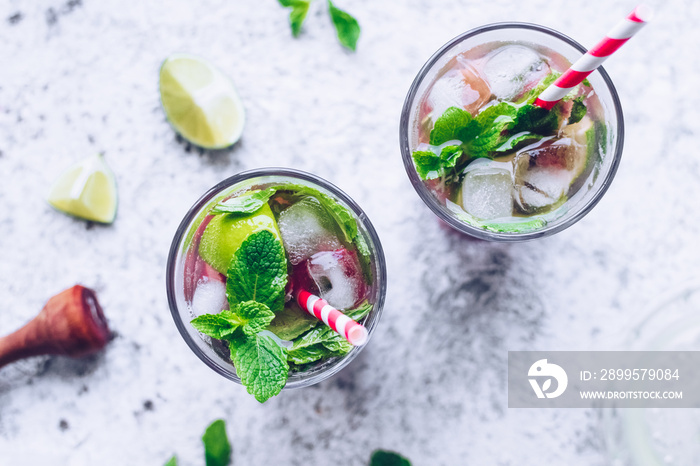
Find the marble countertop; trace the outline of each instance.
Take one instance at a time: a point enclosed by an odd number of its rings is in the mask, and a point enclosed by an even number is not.
[[[0,1],[0,261],[0,334],[7,334],[33,317],[50,296],[79,282],[96,290],[116,337],[102,354],[80,360],[41,356],[0,369],[0,463],[16,465],[65,464],[161,465],[175,452],[184,465],[203,465],[200,435],[213,419],[226,419],[236,465],[364,465],[374,448],[397,450],[419,465],[608,464],[604,429],[595,410],[508,410],[505,384],[508,349],[620,349],[621,339],[658,296],[699,275],[700,161],[695,149],[700,99],[694,90],[700,73],[697,51],[700,3],[678,0],[659,9],[655,21],[605,65],[620,94],[627,124],[623,160],[613,185],[598,206],[573,228],[546,239],[516,245],[473,241],[441,226],[410,186],[399,155],[398,121],[403,99],[418,69],[439,46],[463,31],[486,23],[510,20],[540,23],[564,32],[589,47],[635,4],[623,1],[466,0],[337,1],[360,20],[362,31],[357,53],[345,52],[336,41],[323,1],[313,3],[301,38],[292,39],[285,10],[274,0],[141,1],[93,0]],[[311,388],[286,391],[263,405],[201,363],[180,337],[169,314],[164,287],[165,262],[172,236],[185,212],[204,191],[234,172],[264,166],[287,166],[313,172],[340,186],[364,208],[378,231],[387,255],[389,283],[384,316],[370,345],[341,374]],[[234,79],[249,116],[242,141],[226,152],[201,152],[178,140],[166,121],[158,101],[157,76],[160,61],[177,50],[207,56]],[[48,188],[61,169],[99,150],[117,175],[120,200],[118,218],[112,226],[91,225],[56,212],[45,202]]]

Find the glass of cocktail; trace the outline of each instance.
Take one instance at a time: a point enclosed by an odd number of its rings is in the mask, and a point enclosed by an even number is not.
[[[378,323],[386,293],[386,267],[382,249],[374,228],[360,207],[338,188],[317,176],[291,169],[267,168],[240,173],[221,182],[201,197],[183,219],[173,240],[167,266],[167,290],[170,309],[179,331],[193,352],[205,363],[222,376],[242,384],[261,402],[285,388],[305,387],[319,382],[338,372],[357,356]],[[357,332],[353,341],[352,324]]]
[[[612,181],[620,161],[623,143],[623,117],[617,93],[607,73],[600,67],[548,111],[532,105],[538,96],[586,50],[579,44],[561,33],[541,26],[521,23],[499,23],[478,28],[462,34],[445,45],[432,56],[417,75],[405,101],[400,124],[400,138],[403,161],[409,177],[420,197],[436,215],[457,230],[482,239],[502,241],[526,240],[549,235],[567,228],[588,213],[602,197]]]

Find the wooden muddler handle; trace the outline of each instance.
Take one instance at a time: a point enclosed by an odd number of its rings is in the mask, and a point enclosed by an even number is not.
[[[51,354],[79,357],[101,350],[109,340],[110,332],[94,291],[79,284],[52,297],[37,316],[23,327],[11,334],[0,338],[0,367],[26,357]]]

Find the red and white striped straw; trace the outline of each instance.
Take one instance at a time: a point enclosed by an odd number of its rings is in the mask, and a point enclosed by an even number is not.
[[[550,110],[553,106],[579,84],[646,24],[654,16],[651,8],[643,4],[636,7],[626,18],[621,21],[609,32],[607,36],[578,60],[553,83],[541,93],[534,103],[534,105]]]
[[[367,341],[368,337],[368,333],[366,328],[330,305],[324,300],[304,290],[300,290],[296,295],[296,299],[299,305],[305,310],[323,322],[346,339],[351,344],[355,346],[363,346]]]

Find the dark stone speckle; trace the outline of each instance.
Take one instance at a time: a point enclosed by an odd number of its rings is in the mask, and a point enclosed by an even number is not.
[[[69,0],[64,6],[61,11],[62,13],[66,14],[70,13],[76,8],[80,6],[82,6],[82,0]]]
[[[67,431],[69,428],[69,424],[65,419],[61,419],[59,422],[59,430],[63,432]]]
[[[143,403],[143,407],[145,411],[153,411],[154,409],[154,404],[151,400],[147,400]]]
[[[104,361],[104,351],[98,353],[80,358],[71,358],[59,356],[52,356],[48,357],[39,369],[36,375],[40,377],[56,376],[62,379],[68,380],[72,380],[76,377],[80,377],[88,375],[94,372]]]
[[[16,13],[10,16],[9,16],[7,20],[10,25],[15,25],[19,23],[23,18],[23,14],[20,12],[16,12]]]
[[[56,12],[53,8],[48,8],[50,9],[46,10],[45,16],[46,22],[48,26],[53,26],[57,23],[58,19],[58,16]]]

